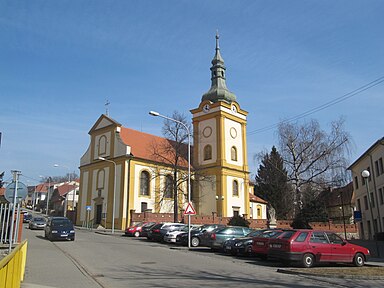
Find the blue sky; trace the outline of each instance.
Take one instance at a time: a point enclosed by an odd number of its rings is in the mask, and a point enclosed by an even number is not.
[[[257,168],[253,155],[277,145],[276,128],[256,133],[260,129],[324,104],[384,76],[384,39],[382,30],[384,26],[384,2],[371,0],[319,1],[196,0],[150,1],[93,1],[3,0],[0,4],[0,131],[3,135],[0,150],[0,171],[6,171],[5,181],[11,179],[11,170],[21,170],[21,180],[28,185],[36,183],[40,176],[59,176],[71,171],[79,173],[77,167],[89,144],[88,132],[100,115],[105,112],[105,101],[109,100],[109,115],[124,126],[161,136],[162,121],[147,114],[152,109],[169,116],[176,110],[192,118],[189,110],[198,107],[202,96],[210,87],[210,68],[215,46],[215,32],[219,29],[221,53],[227,68],[227,86],[236,96],[240,106],[248,112],[248,160],[253,175]],[[329,130],[330,122],[342,116],[345,120],[345,128],[352,136],[354,145],[351,157],[351,163],[372,144],[383,136],[383,83],[311,115],[301,120],[318,119],[324,130]]]

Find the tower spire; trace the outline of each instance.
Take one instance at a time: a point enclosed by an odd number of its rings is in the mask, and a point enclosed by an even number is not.
[[[215,54],[213,60],[211,61],[212,65],[211,69],[211,87],[209,91],[202,96],[202,101],[207,100],[214,102],[221,101],[232,102],[236,100],[236,96],[231,92],[230,92],[226,86],[225,76],[225,72],[226,68],[225,69],[224,61],[220,54],[219,39],[220,37],[218,31],[217,31],[215,36],[216,40]]]

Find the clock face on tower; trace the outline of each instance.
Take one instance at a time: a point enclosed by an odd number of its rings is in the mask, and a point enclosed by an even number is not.
[[[203,107],[203,111],[205,112],[209,112],[210,108],[209,104],[205,104]]]
[[[234,114],[237,113],[237,109],[235,105],[233,105],[232,104],[231,109]]]

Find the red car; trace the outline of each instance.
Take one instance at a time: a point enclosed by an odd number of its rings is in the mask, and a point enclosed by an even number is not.
[[[140,237],[141,236],[141,232],[143,227],[151,226],[152,225],[156,223],[154,222],[140,222],[130,227],[125,230],[125,235],[128,236]]]
[[[317,263],[326,262],[351,263],[358,267],[362,267],[370,256],[370,251],[364,247],[350,243],[332,232],[317,230],[299,230],[293,230],[284,232],[279,239],[270,239],[269,244],[269,251],[268,256],[272,258],[276,258],[288,263],[293,261],[300,262],[304,267],[309,268],[313,266]]]
[[[253,237],[252,242],[252,252],[255,256],[265,260],[267,258],[269,247],[269,240],[272,238],[276,238],[280,236],[284,231],[285,230],[274,229],[276,230],[267,230],[265,231],[261,234],[255,237]]]

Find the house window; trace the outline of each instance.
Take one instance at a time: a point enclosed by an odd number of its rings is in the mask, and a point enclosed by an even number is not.
[[[208,160],[212,159],[212,146],[210,145],[206,145],[204,148],[204,160]]]
[[[368,203],[367,196],[364,196],[364,204],[365,210],[368,210]]]
[[[355,184],[355,189],[358,189],[359,187],[358,181],[358,177],[356,175],[354,179],[355,181],[354,180]]]
[[[240,216],[239,209],[241,208],[235,207],[237,208],[233,208],[233,217],[237,217]]]
[[[384,173],[383,161],[381,157],[380,160],[379,158],[376,162],[375,160],[376,175],[377,177]]]
[[[171,175],[167,175],[165,178],[165,185],[164,194],[164,198],[173,198],[173,177]]]
[[[383,205],[384,203],[384,197],[383,192],[384,194],[384,188],[379,188],[378,191],[379,189],[380,204]]]
[[[357,199],[357,205],[358,211],[361,211],[361,203],[360,199]]]
[[[233,161],[237,161],[237,149],[234,145],[231,149],[231,160]]]
[[[373,193],[370,193],[370,199],[372,206],[373,209],[375,206],[374,196]]]
[[[145,196],[149,196],[149,189],[150,177],[148,172],[146,171],[142,171],[140,175],[140,195]]]
[[[235,180],[233,182],[233,196],[239,196],[238,186],[238,182],[239,181]]]
[[[148,209],[148,205],[147,202],[141,202],[141,211],[142,213],[146,211]]]

